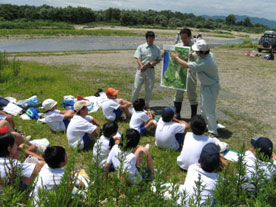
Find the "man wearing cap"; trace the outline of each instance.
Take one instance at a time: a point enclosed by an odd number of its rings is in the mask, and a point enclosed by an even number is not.
[[[73,148],[75,148],[79,145],[79,149],[90,149],[91,146],[92,148],[93,143],[92,138],[97,135],[97,126],[99,126],[99,122],[94,118],[93,117],[88,115],[88,110],[87,106],[91,105],[90,101],[85,100],[81,100],[74,103],[74,110],[76,114],[74,115],[69,124],[67,130],[67,137],[69,145]]]
[[[251,183],[255,183],[254,182],[250,182],[251,179],[256,179],[260,182],[265,179],[269,180],[272,179],[272,178],[276,171],[275,165],[276,163],[276,157],[274,152],[273,151],[273,144],[269,138],[263,137],[255,137],[251,139],[251,143],[252,147],[247,151],[246,151],[244,156],[243,158],[243,162],[246,167],[246,176],[249,180],[243,187],[248,190],[251,191],[255,190],[255,186]],[[255,172],[257,168],[259,172]],[[273,160],[271,163],[271,159]],[[255,166],[258,165],[258,167]]]
[[[196,88],[197,90],[197,81],[196,72],[190,71],[189,70],[187,77],[188,81],[187,90],[187,95],[190,103],[191,109],[191,118],[197,114],[197,108],[198,106]],[[184,28],[179,32],[182,42],[175,45],[175,46],[179,46],[192,47],[193,43],[191,40],[192,36],[192,34],[190,29]],[[181,111],[184,92],[183,90],[176,90],[175,96],[174,99],[174,105],[176,109],[176,117],[177,119],[181,119]],[[195,54],[192,54],[189,59],[189,61],[195,61],[197,57]]]
[[[51,99],[47,99],[43,101],[42,105],[43,107],[46,111],[45,116],[45,120],[48,126],[54,131],[65,131],[71,119],[74,115],[74,111],[72,110],[67,110],[63,111],[57,110],[57,103],[55,100]]]
[[[155,36],[154,32],[150,31],[149,30],[146,34],[146,43],[139,45],[134,55],[136,59],[138,65],[135,77],[134,87],[132,93],[132,103],[139,98],[139,93],[141,89],[143,84],[145,83],[145,103],[148,108],[151,97],[152,91],[154,87],[155,77],[155,72],[154,67],[162,60],[161,53],[159,47],[154,44]]]
[[[117,99],[117,96],[119,92],[119,90],[115,90],[114,88],[108,88],[106,91],[107,100],[105,100],[102,104],[102,110],[104,115],[107,120],[114,121],[120,120],[123,112],[126,114],[126,118],[130,118],[131,116],[131,115],[128,109],[131,105],[131,103],[123,99]]]
[[[178,53],[171,53],[171,56],[177,60],[184,68],[189,68],[192,72],[197,72],[198,78],[201,83],[200,94],[201,97],[200,102],[200,112],[206,121],[207,119],[208,128],[208,132],[216,136],[218,135],[217,129],[216,108],[216,101],[220,88],[219,78],[218,74],[218,70],[214,55],[210,52],[209,47],[205,40],[200,40],[192,46],[193,52],[194,50],[199,57],[199,60],[195,62],[187,62],[179,58]]]
[[[165,107],[162,112],[162,116],[159,120],[157,124],[157,126],[155,134],[156,141],[155,142],[156,146],[167,149],[178,150],[179,148],[183,143],[185,134],[190,127],[190,126],[187,122],[178,120],[179,119],[174,118],[175,111],[175,107]]]

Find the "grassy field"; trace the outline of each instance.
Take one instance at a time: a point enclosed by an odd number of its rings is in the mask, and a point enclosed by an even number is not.
[[[19,75],[14,77],[11,71],[5,70],[1,72],[1,87],[0,91],[2,96],[11,96],[21,100],[36,94],[41,101],[47,98],[52,98],[56,100],[61,104],[65,95],[71,95],[76,96],[79,94],[83,96],[89,96],[94,94],[98,88],[106,89],[108,87],[112,87],[120,89],[120,96],[129,100],[131,97],[131,89],[134,79],[133,70],[129,68],[128,64],[116,66],[112,65],[112,61],[108,61],[105,65],[100,61],[89,63],[88,59],[99,59],[96,55],[100,55],[101,59],[112,59],[107,55],[114,55],[123,59],[130,52],[122,53],[118,52],[97,52],[86,54],[79,54],[79,56],[85,56],[88,62],[84,63],[86,65],[71,64],[68,59],[73,60],[76,54],[66,53],[56,56],[50,53],[44,58],[55,58],[50,60],[52,64],[46,64],[35,62],[22,62]],[[215,49],[220,72],[222,89],[218,101],[218,120],[223,124],[227,126],[227,129],[220,131],[220,137],[230,144],[231,148],[238,150],[242,141],[248,146],[248,140],[252,137],[259,134],[265,134],[273,139],[274,133],[267,133],[271,127],[269,123],[257,118],[253,113],[262,113],[256,112],[259,108],[247,108],[247,104],[253,100],[246,99],[250,94],[252,90],[256,93],[255,85],[249,92],[245,87],[243,92],[233,83],[234,79],[245,85],[256,78],[256,73],[251,74],[249,70],[254,70],[259,71],[258,67],[265,67],[265,70],[271,70],[271,73],[262,73],[262,77],[258,76],[260,82],[263,80],[270,81],[269,76],[275,73],[272,68],[275,62],[264,61],[257,58],[251,58],[246,56],[238,50]],[[16,116],[16,125],[27,134],[35,138],[41,138],[45,137],[49,139],[51,143],[65,146],[69,153],[73,151],[68,146],[65,134],[51,132],[46,125],[39,124],[34,121],[24,121]],[[150,143],[152,153],[155,158],[155,163],[157,167],[161,157],[166,157],[170,166],[169,178],[173,175],[182,182],[184,179],[183,172],[178,169],[175,160],[179,152],[169,152],[154,147],[154,136],[147,136],[142,138],[141,143],[143,144]],[[153,110],[167,105],[171,105],[174,93],[172,89],[166,89],[158,87],[160,71],[160,64],[156,76],[156,88],[154,91],[152,104]],[[78,158],[79,164],[84,166],[91,156],[91,152],[80,152]],[[105,121],[101,110],[91,115],[96,117],[102,125]],[[119,123],[120,131],[124,131],[128,127],[128,123],[123,122]],[[33,56],[34,57],[24,56],[30,60],[31,59],[43,62],[43,56],[39,57]],[[189,113],[189,108],[184,105],[183,108],[188,111],[183,113]],[[226,63],[231,61],[231,66]],[[253,65],[248,68],[247,64]],[[262,86],[256,87],[261,90]],[[168,152],[171,156],[166,156]],[[273,89],[266,89],[269,91]]]
[[[129,100],[131,96],[131,89],[134,79],[135,62],[132,57],[133,51],[109,51],[75,52],[43,53],[22,53],[17,56],[21,61],[19,74],[15,76],[13,70],[7,67],[0,71],[0,96],[12,96],[18,100],[27,98],[33,95],[37,95],[40,101],[49,98],[53,98],[61,104],[65,95],[82,96],[91,96],[100,88],[114,87],[120,90],[119,96]],[[276,74],[274,61],[270,61],[244,56],[248,49],[215,48],[211,51],[215,53],[220,72],[220,79],[222,87],[217,103],[218,119],[221,124],[225,125],[227,129],[219,131],[219,138],[230,144],[230,148],[239,151],[244,143],[247,149],[250,145],[249,140],[254,136],[263,135],[269,137],[275,142],[275,118],[276,110],[274,106],[276,84],[273,78]],[[154,144],[154,133],[141,138],[141,145],[151,144],[150,151],[154,160],[154,165],[157,170],[165,172],[164,180],[176,183],[184,183],[186,173],[180,170],[176,163],[176,158],[180,152],[158,149]],[[69,156],[74,153],[68,144],[66,134],[52,132],[46,124],[41,124],[34,121],[24,121],[19,117],[15,117],[16,127],[25,132],[26,135],[31,135],[33,139],[48,138],[51,144],[64,146]],[[160,64],[156,69],[156,87],[153,94],[152,107],[158,116],[163,106],[172,105],[174,92],[173,90],[158,87],[161,68]],[[92,151],[77,152],[75,168],[86,168],[92,161]],[[98,112],[90,114],[99,120],[101,125],[106,122],[100,109]],[[184,118],[189,117],[189,106],[186,98],[184,107]],[[128,122],[119,122],[119,130],[123,132],[128,128]],[[7,54],[13,57],[17,54]],[[63,109],[59,104],[59,109]]]

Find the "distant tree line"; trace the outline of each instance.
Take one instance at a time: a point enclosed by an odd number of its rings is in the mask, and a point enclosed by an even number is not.
[[[2,4],[0,7],[0,20],[15,20],[19,19],[38,20],[46,20],[67,22],[75,24],[79,24],[99,22],[113,23],[126,26],[147,25],[166,28],[187,27],[211,29],[220,29],[241,31],[254,32],[262,32],[271,28],[261,24],[252,24],[249,17],[240,22],[236,22],[235,15],[231,14],[227,16],[225,20],[219,19],[214,20],[210,18],[206,19],[200,16],[195,16],[194,14],[190,13],[173,12],[169,10],[158,11],[152,10],[143,11],[139,10],[123,10],[116,8],[108,8],[110,9],[96,11],[89,8],[81,7],[75,7],[69,6],[64,8],[58,7],[54,7],[47,5],[37,6],[39,7],[26,5],[21,6],[8,4]]]

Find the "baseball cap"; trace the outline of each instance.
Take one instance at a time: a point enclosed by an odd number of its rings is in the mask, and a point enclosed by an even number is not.
[[[91,105],[91,102],[86,100],[81,100],[74,103],[74,109],[77,113],[78,112],[85,106],[87,106]]]
[[[176,111],[175,107],[171,106],[167,107],[166,106],[163,110],[161,115],[164,122],[168,122],[171,121],[172,117],[173,118]]]
[[[43,101],[42,106],[42,107],[48,111],[52,109],[57,103],[55,100],[51,99],[47,99]]]
[[[269,157],[270,158],[272,156],[273,144],[269,138],[263,137],[255,137],[251,139],[251,143],[252,145],[255,149],[259,149],[260,150],[259,152],[264,154],[264,155]]]
[[[218,146],[214,143],[207,143],[203,148],[200,155],[200,162],[202,169],[208,172],[213,172],[218,166],[219,168],[220,163],[220,159],[219,150]]]
[[[206,41],[202,39],[198,41],[193,45],[192,46],[192,50],[195,51],[208,51],[209,49],[209,47]]]
[[[108,96],[117,95],[119,92],[119,90],[115,90],[114,88],[109,88],[107,89],[106,90],[106,95]]]

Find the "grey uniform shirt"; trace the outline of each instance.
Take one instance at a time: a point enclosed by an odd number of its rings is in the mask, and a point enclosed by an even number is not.
[[[218,83],[219,83],[218,69],[213,53],[210,52],[210,53],[205,56],[198,58],[200,59],[196,62],[190,62],[189,61],[188,66],[193,72],[197,72],[198,76],[198,78],[200,81],[202,85],[212,85]]]
[[[149,47],[148,43],[144,43],[144,44],[138,46],[134,55],[134,58],[141,59],[143,65],[144,65],[152,61],[157,60],[162,60],[160,49],[157,45],[154,44],[150,46]]]

